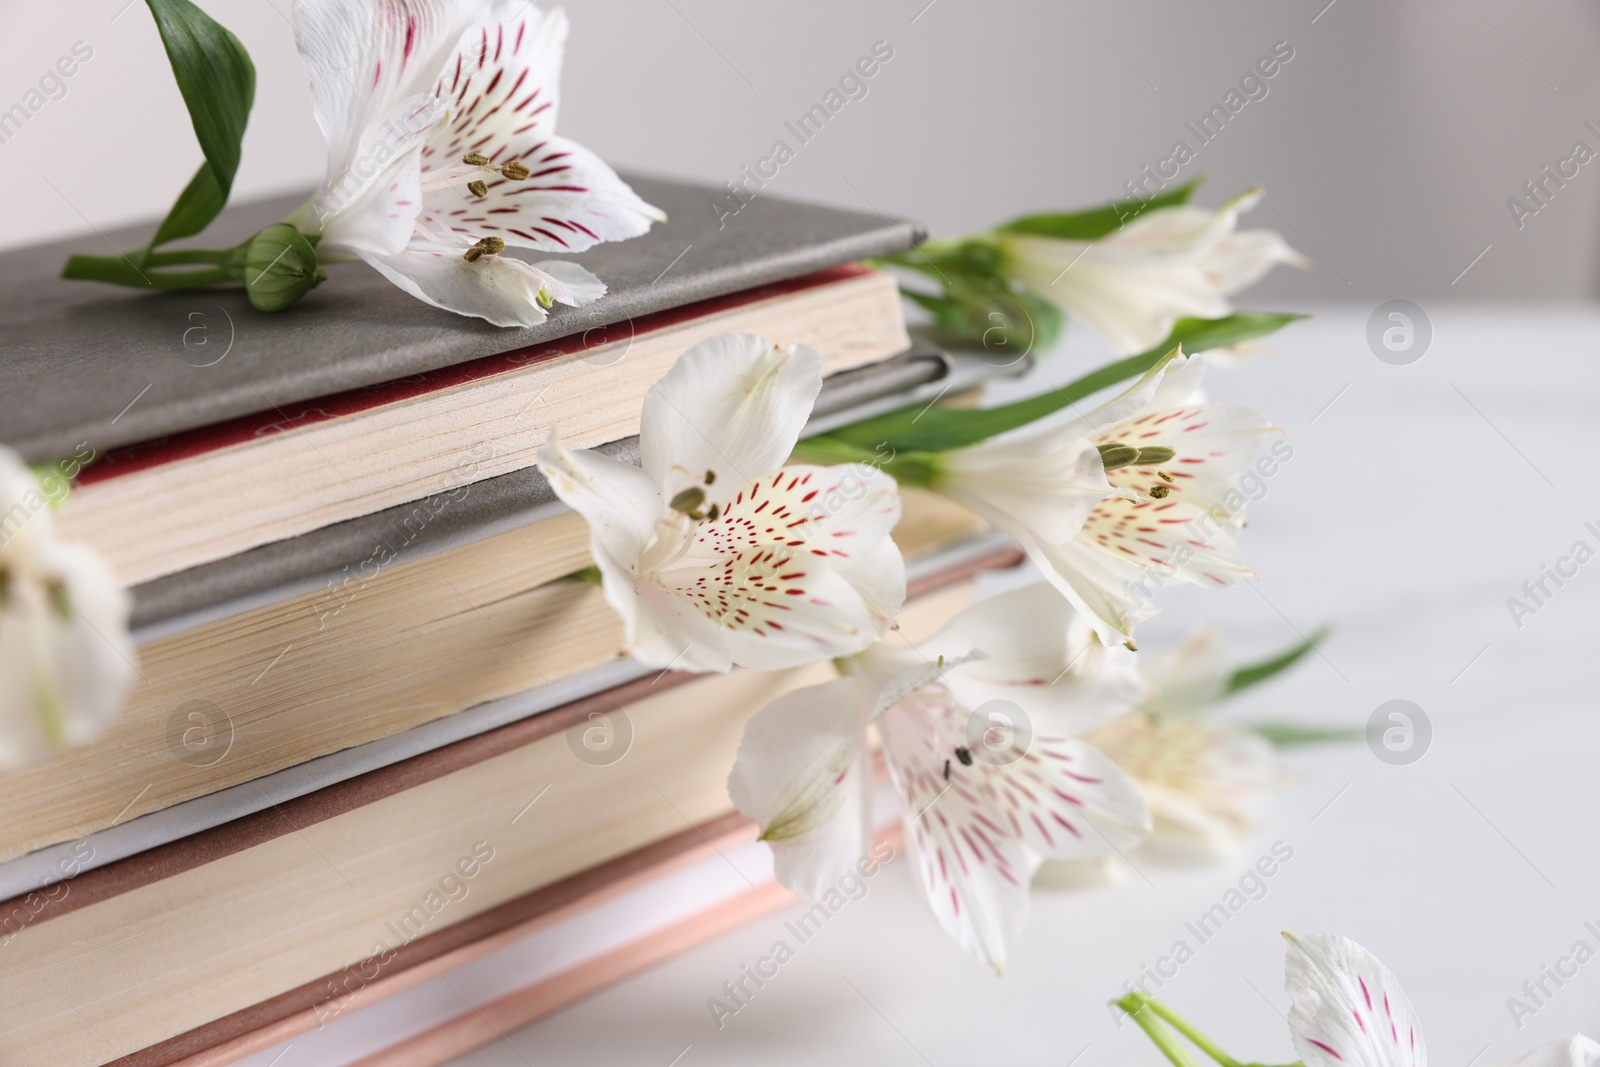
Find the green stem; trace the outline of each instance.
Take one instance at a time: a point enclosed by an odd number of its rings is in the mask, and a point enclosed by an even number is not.
[[[1157,1018],[1145,1012],[1146,999],[1139,994],[1131,994],[1113,1002],[1125,1011],[1145,1032],[1162,1053],[1177,1067],[1197,1067],[1187,1052]]]
[[[1243,1067],[1240,1063],[1224,1052],[1210,1039],[1175,1011],[1154,997],[1147,997],[1144,1004],[1176,1029],[1193,1044],[1223,1067]]]
[[[74,255],[67,261],[61,277],[80,280],[93,280],[135,288],[169,290],[200,288],[238,281],[232,270],[219,266],[208,270],[186,271],[163,271],[152,268],[141,270],[131,261],[120,256],[98,256]]]
[[[1271,1067],[1263,1064],[1241,1062],[1228,1055],[1210,1039],[1175,1011],[1153,996],[1141,993],[1132,993],[1114,1002],[1132,1017],[1177,1067],[1194,1067],[1184,1050],[1173,1041],[1172,1036],[1153,1015],[1166,1022],[1222,1067]],[[1300,1060],[1280,1067],[1304,1067]]]
[[[221,266],[230,265],[242,255],[243,246],[232,249],[184,249],[152,252],[146,261],[147,265],[157,267],[169,265],[206,263]]]

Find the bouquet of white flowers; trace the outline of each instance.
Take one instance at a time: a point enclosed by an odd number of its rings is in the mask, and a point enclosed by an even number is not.
[[[998,972],[1025,927],[1030,879],[1043,861],[1114,858],[1150,840],[1219,850],[1248,828],[1283,777],[1272,743],[1307,738],[1285,727],[1232,725],[1201,714],[1224,697],[1294,664],[1314,638],[1259,666],[1235,667],[1209,631],[1147,665],[1134,635],[1171,582],[1225,589],[1252,574],[1239,552],[1248,496],[1239,483],[1258,463],[1284,457],[1281,433],[1258,411],[1201,395],[1207,357],[1272,333],[1299,316],[1234,310],[1228,299],[1278,264],[1302,261],[1276,233],[1235,229],[1259,195],[1249,189],[1212,211],[1190,205],[1193,183],[1158,197],[1014,220],[976,236],[935,240],[889,261],[935,334],[954,346],[1020,346],[1043,357],[1069,316],[1101,334],[1118,358],[1065,384],[1001,406],[904,408],[800,441],[823,379],[818,353],[736,333],[695,344],[650,391],[642,412],[639,466],[548,438],[537,464],[561,499],[588,522],[593,566],[587,572],[625,624],[625,652],[651,666],[689,671],[775,670],[831,660],[839,678],[780,698],[751,718],[728,786],[733,803],[760,826],[783,884],[818,896],[870,846],[875,750],[900,801],[910,856],[939,925]],[[319,263],[360,258],[420,301],[502,326],[540,323],[553,303],[584,304],[605,293],[604,282],[572,262],[529,263],[499,254],[509,247],[565,253],[642,234],[661,216],[596,156],[555,133],[566,16],[517,0],[297,0],[292,21],[328,152],[327,181],[292,217],[227,250],[167,249],[205,229],[227,202],[254,93],[254,70],[240,42],[187,0],[149,0],[206,160],[148,244],[123,256],[72,256],[65,276],[161,290],[243,284],[257,309],[281,312],[324,278]],[[65,488],[0,454],[0,761],[14,765],[89,738],[109,721],[134,671],[125,595],[91,552],[55,542],[43,498]],[[972,607],[931,640],[912,644],[896,630],[907,578],[893,539],[903,485],[942,494],[1017,540],[1042,580]]]

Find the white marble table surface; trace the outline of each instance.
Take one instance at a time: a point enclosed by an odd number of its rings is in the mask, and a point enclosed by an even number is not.
[[[1370,946],[1398,973],[1420,1013],[1435,1067],[1486,1067],[1579,1028],[1600,1036],[1600,960],[1591,961],[1518,1029],[1506,1001],[1581,939],[1600,949],[1600,851],[1596,851],[1600,720],[1595,708],[1600,562],[1589,562],[1518,629],[1505,602],[1581,539],[1600,549],[1600,505],[1591,489],[1600,442],[1600,310],[1568,307],[1430,306],[1434,337],[1425,358],[1407,367],[1380,363],[1363,337],[1371,305],[1325,306],[1246,367],[1212,371],[1211,396],[1255,404],[1288,430],[1294,452],[1252,511],[1244,550],[1262,580],[1221,593],[1177,589],[1140,636],[1145,649],[1161,649],[1203,618],[1219,626],[1244,658],[1271,652],[1326,621],[1336,626],[1321,655],[1237,702],[1237,715],[1362,726],[1379,703],[1402,697],[1425,708],[1435,734],[1424,758],[1408,766],[1385,765],[1361,742],[1294,755],[1299,778],[1260,837],[1227,862],[1190,868],[1143,863],[1117,886],[1035,889],[1030,929],[1002,979],[959,953],[934,926],[903,860],[888,868],[719,1032],[705,1006],[723,982],[766,951],[792,914],[780,913],[690,952],[465,1057],[472,1067],[561,1064],[716,1065],[1040,1065],[1096,1067],[1165,1063],[1133,1024],[1115,1025],[1105,1001],[1188,934],[1184,924],[1206,911],[1275,840],[1288,843],[1294,856],[1160,991],[1240,1058],[1280,1064],[1296,1059],[1285,1028],[1280,930],[1341,932]],[[1040,375],[1071,378],[1103,355],[1081,330],[1040,369]]]

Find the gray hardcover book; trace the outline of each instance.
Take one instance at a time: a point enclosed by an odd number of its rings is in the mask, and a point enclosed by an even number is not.
[[[108,253],[138,247],[153,233],[154,223],[0,254],[0,440],[36,463],[72,454],[82,441],[105,451],[289,404],[490,356],[857,260],[902,251],[924,237],[916,223],[763,196],[721,223],[710,205],[724,195],[713,187],[628,175],[638,193],[667,212],[670,221],[631,241],[603,244],[574,257],[609,285],[608,295],[584,308],[557,307],[546,322],[534,328],[502,328],[430,307],[399,290],[362,263],[329,265],[329,280],[285,313],[255,312],[239,288],[150,294],[56,276],[69,251]],[[301,197],[231,206],[199,242],[207,246],[231,245],[290,214]]]

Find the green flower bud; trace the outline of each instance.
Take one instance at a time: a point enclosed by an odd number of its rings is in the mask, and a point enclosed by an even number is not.
[[[289,223],[278,223],[263,230],[250,240],[245,252],[241,276],[253,306],[259,310],[271,312],[287,309],[307,292],[327,278],[319,266],[314,248],[305,235]]]

